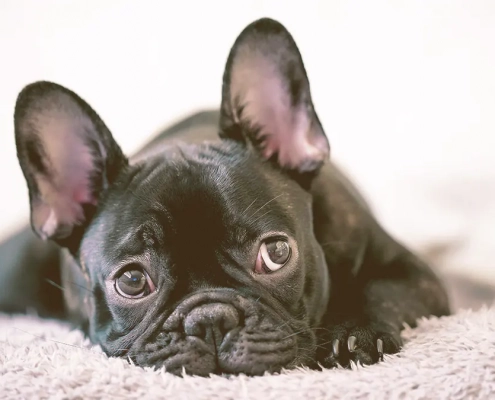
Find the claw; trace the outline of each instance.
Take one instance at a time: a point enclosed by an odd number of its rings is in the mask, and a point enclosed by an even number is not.
[[[381,339],[377,339],[377,347],[379,358],[379,359],[383,361],[383,340]]]
[[[349,336],[348,341],[348,348],[350,352],[354,352],[354,351],[356,347],[355,342],[356,344],[356,337],[354,336]]]
[[[336,338],[333,342],[333,346],[332,344],[333,349],[333,353],[337,358],[339,355],[339,340],[337,339]]]

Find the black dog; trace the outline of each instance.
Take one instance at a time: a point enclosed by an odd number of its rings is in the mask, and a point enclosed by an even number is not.
[[[3,286],[0,302],[2,309],[17,312],[34,305],[46,315],[62,303],[62,297],[47,289],[46,277],[58,285],[57,269],[60,264],[66,317],[83,327],[93,342],[99,344],[109,356],[130,357],[137,365],[163,367],[169,372],[205,375],[212,373],[244,373],[253,375],[302,365],[331,367],[357,361],[368,364],[376,362],[386,353],[396,353],[401,347],[400,332],[404,323],[414,325],[417,317],[449,314],[449,304],[442,285],[428,266],[384,232],[354,187],[329,161],[329,145],[312,103],[310,87],[301,56],[292,37],[282,25],[270,19],[261,19],[248,26],[235,41],[225,68],[221,110],[196,114],[160,134],[135,156],[127,159],[98,115],[78,95],[54,83],[40,82],[27,86],[18,97],[15,112],[15,133],[19,160],[29,189],[32,228],[39,237],[57,243],[43,242],[24,231],[2,246]]]

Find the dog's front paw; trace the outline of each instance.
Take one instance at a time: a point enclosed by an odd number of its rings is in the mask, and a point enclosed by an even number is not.
[[[367,365],[373,364],[382,360],[384,354],[393,354],[398,353],[402,345],[399,331],[393,330],[385,327],[366,325],[341,324],[331,327],[325,342],[326,351],[319,361],[322,366],[326,368],[333,368],[339,365],[346,367],[350,367],[350,361]]]

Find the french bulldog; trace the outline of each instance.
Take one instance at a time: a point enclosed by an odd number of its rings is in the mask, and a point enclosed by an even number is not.
[[[137,365],[160,368],[177,375],[239,374],[256,375],[302,366],[313,368],[372,364],[401,349],[401,329],[421,317],[449,315],[449,301],[442,282],[425,262],[389,235],[374,217],[365,200],[344,174],[329,159],[330,146],[311,99],[310,86],[301,55],[291,34],[279,22],[266,18],[251,23],[238,35],[225,64],[220,110],[196,113],[162,132],[130,158],[125,156],[98,114],[80,97],[63,86],[44,81],[28,85],[19,94],[15,108],[15,137],[19,162],[28,186],[33,234],[27,228],[1,246],[2,275],[1,309],[15,313],[35,306],[40,313],[65,317],[81,329],[110,356],[127,358]]]

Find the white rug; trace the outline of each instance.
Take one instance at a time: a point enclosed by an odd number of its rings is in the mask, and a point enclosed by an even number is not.
[[[405,347],[399,356],[387,356],[385,362],[371,367],[356,367],[352,370],[327,370],[323,372],[296,370],[277,375],[251,378],[243,376],[230,378],[215,376],[210,378],[176,377],[161,371],[155,372],[130,365],[124,360],[107,358],[99,348],[84,340],[80,332],[71,330],[61,323],[23,316],[12,317],[0,314],[0,399],[7,399],[151,399],[212,399],[225,400],[256,399],[387,399],[490,399],[495,395],[495,308],[483,308],[478,311],[462,311],[448,318],[421,320],[418,328],[404,330]]]

